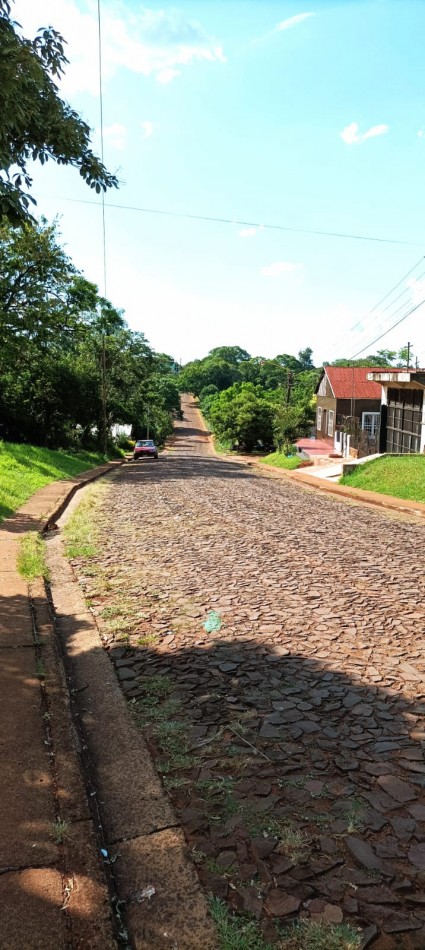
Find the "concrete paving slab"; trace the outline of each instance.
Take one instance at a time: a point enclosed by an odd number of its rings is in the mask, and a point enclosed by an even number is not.
[[[113,933],[110,902],[102,865],[102,859],[91,819],[71,825],[70,837],[65,848],[65,863],[64,882],[65,888],[69,887],[67,898],[67,911],[70,917],[73,941],[72,946],[87,950],[112,950],[117,947]]]
[[[57,870],[42,868],[24,870],[20,872],[8,873],[0,876],[0,903],[1,915],[0,950],[70,950],[70,935],[68,922],[61,908],[63,903],[62,876]]]
[[[54,820],[54,797],[48,758],[42,730],[41,719],[39,682],[36,675],[34,651],[22,650],[3,650],[1,654],[0,679],[1,712],[0,725],[0,757],[2,761],[2,789],[0,819],[0,867],[19,867],[43,863],[51,863],[57,860],[57,851],[51,838],[52,824]],[[22,709],[26,710],[25,729],[15,727],[21,720]]]
[[[24,604],[19,611],[14,609],[9,605],[4,603],[0,605],[0,648],[32,647],[34,643],[32,632],[31,617],[29,609],[25,610]]]

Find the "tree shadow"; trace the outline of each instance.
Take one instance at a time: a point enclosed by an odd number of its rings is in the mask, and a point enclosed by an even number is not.
[[[123,482],[136,484],[137,480],[141,478],[150,482],[178,481],[183,477],[190,479],[202,478],[206,479],[213,478],[221,478],[243,480],[251,480],[255,478],[255,474],[239,463],[220,459],[213,456],[194,455],[188,456],[175,456],[171,453],[159,457],[158,461],[142,460],[126,465],[120,477]]]
[[[182,827],[205,890],[228,901],[233,910],[255,914],[265,940],[278,941],[275,920],[303,918],[344,921],[360,928],[365,937],[377,936],[377,949],[425,947],[425,910],[422,891],[425,876],[425,768],[422,754],[424,696],[407,698],[395,690],[362,683],[320,660],[285,650],[265,637],[226,638],[225,628],[218,637],[200,631],[196,644],[179,646],[178,637],[159,639],[156,645],[112,645],[108,651],[133,716],[138,721]]]
[[[365,940],[376,936],[376,950],[418,950],[425,946],[425,912],[423,899],[425,834],[424,695],[419,685],[408,692],[361,682],[335,668],[332,663],[285,649],[267,635],[231,636],[225,628],[207,635],[200,620],[195,643],[171,633],[143,646],[134,636],[129,643],[109,642],[107,652],[100,643],[82,653],[78,684],[72,675],[77,639],[89,626],[77,612],[68,611],[58,617],[75,711],[83,723],[81,737],[93,753],[91,718],[83,715],[88,703],[86,685],[94,675],[93,659],[109,656],[128,704],[128,731],[137,721],[183,830],[204,891],[225,899],[233,910],[253,914],[265,941],[279,942],[277,925],[299,919],[344,921],[360,929]],[[72,908],[73,927],[88,941],[92,934],[94,897],[99,902],[102,872],[94,857],[97,847],[90,818],[76,820],[73,842],[59,850],[52,842],[50,828],[55,812],[49,765],[50,752],[41,723],[40,684],[34,672],[34,652],[17,637],[2,641],[2,697],[10,715],[1,721],[17,770],[14,778],[7,764],[2,788],[13,788],[17,834],[31,847],[35,840],[44,843],[40,866],[46,871],[44,892],[34,869],[5,850],[1,866],[13,869],[0,877],[0,889],[7,900],[9,883],[14,895],[12,905],[20,918],[7,949],[26,945],[24,905],[34,928],[43,909],[51,931],[54,921],[60,931],[56,874],[66,866],[92,901]],[[147,882],[148,870],[140,864],[136,882],[126,872],[127,845],[113,868],[131,920],[139,921],[133,898]],[[124,779],[116,788],[126,787],[127,735],[118,736],[111,720],[116,772]],[[177,874],[178,851],[164,833],[155,871],[160,876],[167,861]],[[7,606],[14,631],[28,611],[25,599],[15,596]],[[0,833],[3,844],[12,841],[4,794]],[[156,934],[152,908],[145,907],[146,927]],[[141,821],[151,807],[148,797],[138,800]],[[107,800],[99,809],[108,835]],[[93,780],[99,789],[96,755],[92,754]],[[52,744],[63,741],[52,723]],[[185,895],[176,887],[178,901]],[[73,811],[70,799],[64,810]]]

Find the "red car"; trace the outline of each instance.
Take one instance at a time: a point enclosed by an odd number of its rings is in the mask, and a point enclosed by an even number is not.
[[[141,458],[149,458],[158,459],[158,450],[156,446],[152,440],[138,440],[135,445],[133,455],[134,460],[137,460]]]

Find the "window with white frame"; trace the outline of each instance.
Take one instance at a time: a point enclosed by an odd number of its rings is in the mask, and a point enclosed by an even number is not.
[[[319,431],[321,431],[322,425],[322,407],[318,407],[317,410],[317,421],[316,423],[318,432]]]
[[[334,433],[334,412],[333,410],[329,410],[328,414],[328,418],[327,433],[329,437],[332,437]]]
[[[379,428],[380,420],[380,412],[362,412],[362,429],[366,432],[373,437],[376,433]]]

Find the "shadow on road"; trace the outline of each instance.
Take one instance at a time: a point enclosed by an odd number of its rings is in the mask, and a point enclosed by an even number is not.
[[[325,661],[285,651],[265,636],[226,639],[225,628],[219,636],[206,636],[200,623],[199,639],[191,646],[179,635],[145,646],[115,644],[108,650],[133,714],[139,722],[182,825],[205,890],[228,901],[233,910],[251,912],[260,920],[264,939],[278,941],[275,920],[302,917],[349,922],[370,937],[377,934],[376,950],[403,950],[425,947],[425,912],[423,894],[425,875],[425,768],[422,758],[424,700],[350,678]]]
[[[180,480],[184,478],[205,478],[253,479],[256,477],[247,467],[240,463],[235,463],[219,459],[213,456],[194,455],[186,456],[174,456],[171,451],[169,455],[161,455],[157,461],[145,460],[129,463],[120,473],[120,480],[124,482],[130,482],[142,477],[147,480],[157,482],[172,480]]]

